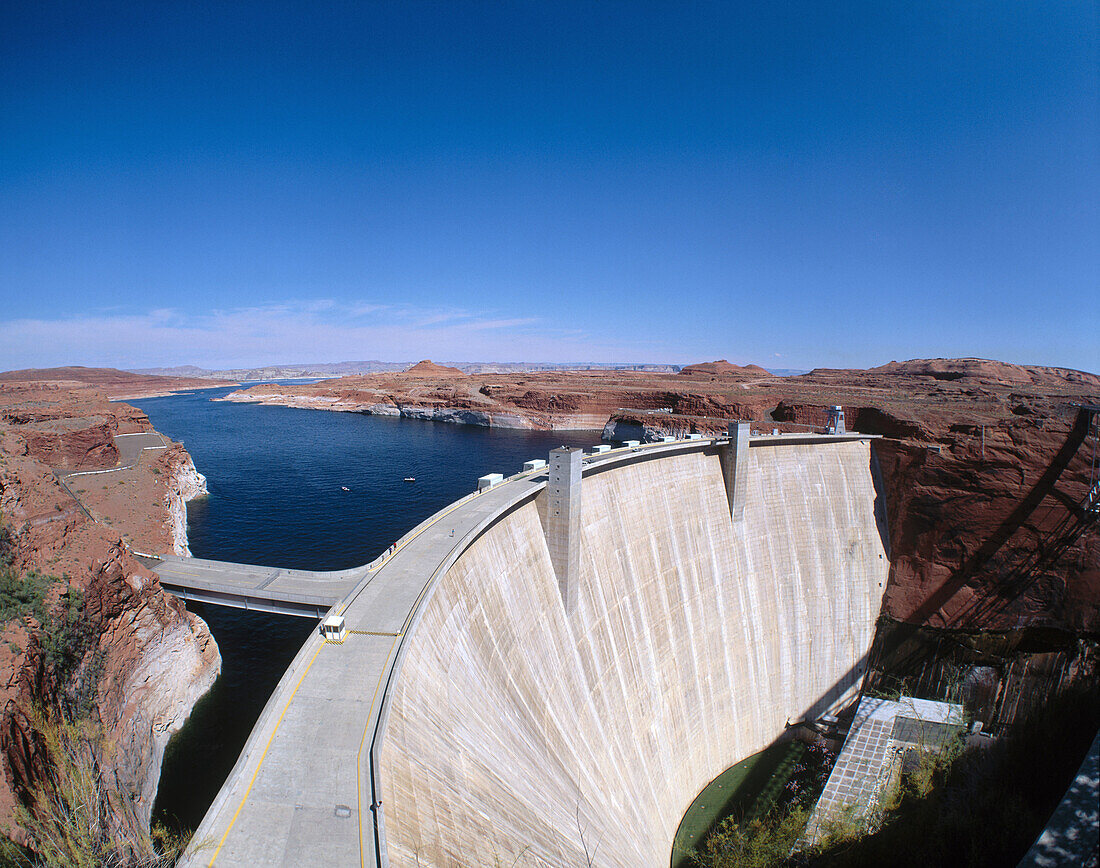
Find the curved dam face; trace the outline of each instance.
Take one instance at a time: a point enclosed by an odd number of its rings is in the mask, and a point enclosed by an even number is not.
[[[719,450],[700,450],[598,470],[583,478],[575,603],[565,607],[546,540],[547,491],[520,505],[490,527],[438,578],[405,636],[403,660],[390,688],[378,770],[382,803],[382,852],[391,865],[583,864],[598,846],[595,865],[631,867],[667,864],[678,821],[699,791],[718,773],[769,744],[790,723],[846,705],[858,691],[889,571],[884,505],[875,488],[871,443],[854,441],[752,446],[738,463],[737,484],[745,494],[743,518],[733,521]]]

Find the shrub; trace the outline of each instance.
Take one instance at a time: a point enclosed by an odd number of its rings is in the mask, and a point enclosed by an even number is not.
[[[9,528],[4,525],[0,525],[0,567],[5,567],[10,566],[13,550],[14,552],[14,538]]]
[[[15,819],[30,837],[34,849],[24,849],[7,840],[0,844],[0,859],[4,864],[26,868],[158,868],[171,865],[183,851],[186,839],[168,834],[161,827],[148,834],[127,835],[113,822],[111,805],[123,803],[122,795],[106,785],[100,767],[101,757],[109,756],[110,750],[100,726],[86,719],[70,722],[37,709],[30,712],[50,759],[50,779],[40,783],[30,795],[29,804],[15,807]]]
[[[84,601],[83,592],[77,588],[70,588],[47,614],[42,624],[40,642],[47,664],[52,666],[60,682],[67,681],[70,674],[83,657],[91,641],[96,635],[95,626],[83,617]]]
[[[774,810],[765,816],[739,824],[731,817],[720,823],[707,839],[702,852],[695,855],[696,864],[705,868],[771,868],[788,864],[791,851],[806,825],[810,814],[798,805],[792,808]]]
[[[0,565],[0,625],[31,616],[39,622],[38,639],[47,666],[52,669],[59,684],[67,684],[97,637],[96,625],[89,622],[84,615],[84,594],[79,588],[68,587],[53,607],[46,605],[47,594],[62,580],[32,572],[20,575],[8,565]],[[102,668],[102,654],[96,654],[81,673],[80,683],[74,686],[74,717],[86,717],[94,700],[95,685]]]
[[[0,624],[5,624],[13,620],[32,616],[41,623],[46,620],[45,596],[56,580],[33,572],[21,575],[10,567],[10,563],[0,563]],[[2,549],[2,540],[0,540],[0,549]]]

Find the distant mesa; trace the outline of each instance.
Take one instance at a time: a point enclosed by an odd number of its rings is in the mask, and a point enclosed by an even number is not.
[[[9,382],[59,382],[93,384],[99,385],[125,381],[145,380],[154,378],[134,374],[111,368],[92,368],[81,366],[68,366],[42,369],[24,369],[4,372],[0,373],[0,381]]]
[[[1087,385],[1100,385],[1100,375],[1069,369],[1015,364],[979,358],[958,358],[950,359],[938,358],[934,359],[915,359],[902,362],[892,361],[879,367],[870,369],[869,373],[897,374],[930,377],[937,380],[955,380],[970,378],[1004,384],[1051,385],[1067,381]]]
[[[0,384],[36,384],[70,389],[77,388],[93,388],[101,390],[112,398],[148,396],[193,388],[209,388],[219,385],[234,385],[232,381],[221,383],[215,380],[175,376],[170,377],[135,373],[111,368],[92,368],[81,366],[67,366],[43,369],[25,369],[0,373]]]
[[[680,374],[690,376],[704,376],[772,377],[771,373],[758,365],[738,366],[723,359],[710,362],[700,363],[687,366],[681,369]]]
[[[455,367],[439,365],[427,359],[418,362],[414,365],[407,369],[404,373],[410,375],[424,377],[465,377],[466,375],[463,371]]]
[[[273,364],[259,367],[212,370],[189,365],[181,366],[135,369],[132,373],[179,377],[192,377],[246,381],[270,379],[329,378],[385,373],[402,373],[409,368],[409,362],[386,362],[378,360],[311,363]],[[529,362],[463,362],[455,365],[466,374],[526,373],[536,371],[633,371],[653,373],[677,373],[680,366],[665,364],[581,362],[573,363]]]

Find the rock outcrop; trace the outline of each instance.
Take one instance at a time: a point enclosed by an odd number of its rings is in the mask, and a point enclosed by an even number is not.
[[[231,393],[221,400],[249,402],[444,421],[484,426],[544,430],[577,429],[600,430],[619,407],[646,410],[669,409],[678,412],[729,418],[749,396],[730,392],[741,388],[743,380],[755,382],[755,372],[744,368],[741,375],[701,375],[697,377],[630,371],[547,371],[517,374],[465,374],[453,368],[437,375],[418,365],[403,374],[380,374],[342,378],[304,385],[264,384]],[[779,379],[759,369],[768,382]]]
[[[436,377],[464,377],[467,375],[463,371],[455,367],[440,365],[435,363],[428,359],[420,361],[413,365],[403,372],[406,376],[431,378]]]
[[[167,394],[188,389],[199,389],[233,385],[234,381],[203,378],[143,374],[109,368],[87,368],[80,365],[46,369],[28,369],[0,372],[0,384],[7,386],[20,384],[38,387],[49,385],[69,393],[87,389],[97,391],[113,399],[147,397]]]
[[[60,479],[43,458],[70,465],[75,446],[63,436],[68,431],[83,431],[78,453],[108,456],[113,434],[152,431],[145,415],[94,390],[31,389],[19,384],[0,388],[0,530],[6,543],[2,556],[18,575],[31,571],[62,577],[46,602],[64,607],[66,599],[80,604],[81,639],[72,646],[79,657],[67,668],[50,659],[40,639],[40,624],[21,618],[5,624],[6,653],[0,656],[0,760],[5,776],[0,791],[0,826],[13,827],[13,810],[49,777],[51,761],[34,723],[34,708],[91,716],[102,724],[106,749],[99,758],[101,777],[112,797],[111,833],[121,840],[140,841],[147,830],[165,744],[186,720],[195,701],[210,688],[220,669],[220,653],[204,622],[161,588],[155,576],[133,557],[127,539],[160,551],[186,546],[186,524],[171,513],[182,515],[182,502],[202,489],[202,479],[182,446],[173,444],[140,451],[132,468]],[[43,425],[60,433],[64,449],[44,444]]]
[[[927,377],[942,381],[954,381],[966,379],[990,383],[1000,386],[1016,384],[1059,387],[1062,383],[1067,382],[1091,388],[1100,388],[1100,376],[1086,372],[1071,369],[1012,364],[991,360],[972,358],[957,359],[923,359],[900,362],[893,361],[880,367],[871,369],[871,373],[899,374]]]
[[[206,478],[198,472],[190,455],[181,449],[172,452],[167,462],[170,469],[167,503],[168,520],[171,530],[172,554],[190,557],[191,553],[187,541],[187,517],[186,506],[187,502],[208,495]]]
[[[758,378],[773,378],[773,374],[758,365],[738,366],[723,359],[711,362],[701,363],[686,366],[681,369],[679,375],[686,376],[737,377],[743,379],[747,377]]]

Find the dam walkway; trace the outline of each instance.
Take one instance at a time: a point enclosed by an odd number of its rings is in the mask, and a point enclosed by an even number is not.
[[[544,468],[524,472],[456,501],[407,533],[379,561],[330,580],[328,575],[201,562],[188,572],[192,559],[166,559],[155,567],[168,587],[190,587],[189,594],[207,593],[214,585],[238,589],[225,593],[272,597],[276,594],[336,594],[341,581],[355,582],[332,612],[344,617],[347,636],[338,644],[314,632],[297,653],[261,714],[237,762],[192,839],[180,866],[304,865],[319,861],[336,865],[384,866],[388,864],[377,754],[394,677],[423,603],[438,579],[479,536],[514,509],[534,498],[547,485],[548,471]],[[584,457],[584,476],[635,462],[717,448],[725,437],[621,448]],[[747,446],[769,446],[808,441],[805,435],[755,436]],[[813,442],[872,439],[862,435],[812,436]]]

